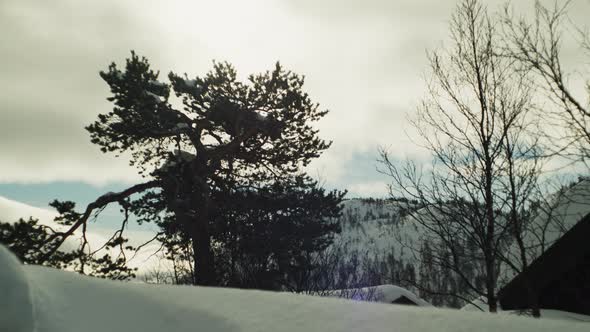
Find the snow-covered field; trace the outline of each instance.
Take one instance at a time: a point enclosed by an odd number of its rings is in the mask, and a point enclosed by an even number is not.
[[[542,319],[557,319],[562,320],[583,322],[590,323],[590,316],[570,312],[551,309],[541,309],[540,311]],[[481,312],[481,308],[486,308],[488,303],[482,298],[478,298],[471,303],[466,305],[459,310],[477,312]],[[521,315],[521,313],[514,311],[505,311],[500,308],[499,310],[500,314]]]
[[[21,266],[7,249],[0,247],[0,263],[3,267],[0,271],[0,331],[23,332],[96,332],[205,331],[215,332],[260,331],[434,331],[588,331],[588,324],[545,319],[541,320],[511,316],[364,302],[259,291],[183,286],[161,286],[111,281],[81,276],[74,273],[36,266]]]

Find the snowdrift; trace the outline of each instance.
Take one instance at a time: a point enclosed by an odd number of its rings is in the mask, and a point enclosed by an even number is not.
[[[97,332],[110,331],[117,332],[206,331],[215,332],[258,331],[434,331],[589,331],[586,323],[546,320],[536,320],[529,318],[445,310],[353,301],[279,293],[217,288],[178,286],[160,286],[110,281],[81,276],[74,273],[36,266],[22,266],[6,248],[0,248],[0,311],[0,331],[23,332]]]

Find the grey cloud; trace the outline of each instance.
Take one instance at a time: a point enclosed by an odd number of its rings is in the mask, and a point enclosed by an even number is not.
[[[417,0],[367,0],[363,1],[311,0],[287,0],[269,3],[253,0],[247,4],[204,1],[172,1],[160,3],[136,0],[119,1],[115,0],[92,1],[62,0],[43,1],[25,0],[2,0],[0,4],[1,39],[0,52],[0,181],[36,181],[53,179],[94,181],[93,172],[101,179],[132,179],[133,172],[125,163],[101,154],[90,143],[83,127],[113,106],[105,101],[108,90],[97,74],[112,61],[122,62],[131,48],[148,57],[155,68],[166,72],[170,70],[200,75],[210,68],[212,58],[232,60],[241,74],[269,69],[277,59],[288,67],[307,76],[307,88],[313,99],[332,111],[319,125],[323,136],[336,142],[318,164],[324,164],[335,182],[355,152],[374,150],[376,144],[399,143],[405,124],[405,113],[410,112],[424,92],[422,77],[427,68],[425,50],[435,47],[448,37],[447,24],[456,1]],[[589,2],[574,1],[575,16],[587,11]],[[504,1],[494,0],[485,2],[491,9]],[[410,149],[408,144],[400,144],[400,149]]]
[[[396,17],[399,19],[408,19],[419,18],[422,22],[423,18],[434,17],[440,17],[441,10],[446,11],[454,6],[453,1],[407,0],[398,1],[384,0],[325,0],[321,1],[307,0],[288,0],[287,3],[292,9],[301,14],[318,16],[325,19],[338,20],[355,20],[360,17],[377,18],[381,17],[386,18]]]
[[[0,20],[2,24],[0,51],[0,92],[0,153],[2,157],[0,182],[45,181],[69,179],[96,182],[131,179],[135,178],[127,169],[125,160],[114,161],[112,157],[104,156],[89,142],[89,138],[83,127],[95,119],[97,114],[113,107],[105,101],[109,89],[98,76],[98,71],[106,67],[110,61],[122,59],[129,54],[129,49],[136,48],[157,54],[151,43],[142,42],[149,34],[149,27],[129,14],[127,9],[113,1],[103,1],[100,6],[85,2],[61,0],[50,1],[3,1],[0,5]]]

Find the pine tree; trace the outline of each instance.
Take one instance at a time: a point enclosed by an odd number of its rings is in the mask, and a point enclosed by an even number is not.
[[[170,73],[168,77],[170,84],[158,81],[159,73],[151,70],[147,59],[141,58],[133,53],[122,71],[113,63],[101,76],[110,87],[113,95],[107,99],[115,104],[112,111],[98,116],[98,120],[87,127],[93,143],[99,145],[104,153],[132,153],[131,164],[139,167],[141,175],[151,179],[114,195],[102,197],[87,207],[88,212],[112,202],[123,200],[134,194],[143,193],[142,197],[131,204],[131,208],[142,221],[152,220],[160,225],[168,235],[182,234],[181,240],[192,245],[194,284],[211,285],[219,283],[219,264],[215,263],[216,249],[213,245],[219,218],[225,211],[225,205],[241,192],[251,192],[290,179],[331,144],[319,138],[318,133],[310,124],[327,114],[302,91],[304,81],[302,77],[284,69],[277,63],[274,70],[257,75],[251,75],[245,83],[238,80],[236,70],[228,63],[215,63],[213,70],[202,77],[189,78]],[[73,230],[87,221],[88,213],[84,213],[81,219],[73,224]],[[168,212],[163,218],[155,212],[164,210]],[[178,99],[182,104],[181,109],[175,106]]]
[[[341,201],[344,193],[335,191],[326,193],[317,183],[306,176],[300,175],[288,180],[273,183],[268,186],[254,190],[245,190],[234,192],[226,202],[225,207],[217,217],[215,224],[213,237],[215,242],[220,244],[219,260],[227,261],[226,266],[232,266],[233,275],[228,276],[229,285],[243,288],[276,289],[304,289],[303,275],[312,274],[316,268],[314,258],[318,253],[324,250],[333,242],[333,234],[340,231],[340,225],[337,220],[341,213]]]

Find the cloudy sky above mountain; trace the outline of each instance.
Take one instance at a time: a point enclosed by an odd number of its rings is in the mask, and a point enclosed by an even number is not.
[[[389,147],[396,158],[420,158],[422,154],[407,137],[407,114],[413,112],[424,92],[424,77],[427,68],[426,51],[442,45],[448,37],[447,25],[456,1],[418,0],[389,1],[384,0],[344,1],[328,0],[174,1],[106,0],[93,2],[70,0],[39,1],[27,0],[2,0],[0,4],[1,37],[0,50],[0,195],[42,207],[54,197],[78,200],[82,205],[105,191],[120,189],[139,180],[135,170],[129,167],[125,159],[102,154],[91,144],[83,127],[111,108],[106,99],[109,90],[97,73],[112,61],[122,63],[132,49],[149,58],[153,66],[165,74],[170,71],[199,75],[207,72],[214,59],[232,62],[243,76],[270,69],[278,59],[288,68],[306,76],[307,90],[315,101],[331,111],[318,125],[322,136],[334,141],[333,147],[311,166],[310,173],[324,181],[327,186],[350,190],[352,196],[384,195],[387,179],[375,171],[378,146]],[[572,18],[583,20],[590,11],[590,0],[574,0],[571,5]],[[531,8],[532,1],[518,1],[518,8]],[[484,1],[491,8],[497,8],[503,1]]]

